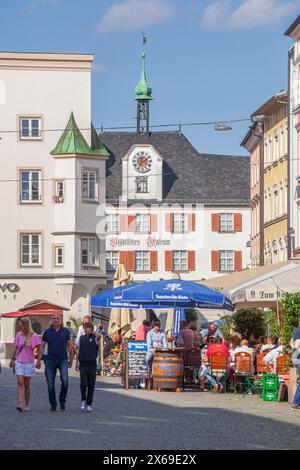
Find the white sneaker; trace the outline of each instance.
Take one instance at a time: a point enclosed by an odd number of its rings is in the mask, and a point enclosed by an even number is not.
[[[92,410],[92,406],[87,406],[86,410],[87,412],[91,412]]]
[[[80,407],[81,411],[84,411],[86,406],[86,401],[82,401]]]

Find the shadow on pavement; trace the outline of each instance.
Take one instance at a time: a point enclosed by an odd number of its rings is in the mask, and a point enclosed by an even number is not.
[[[118,384],[97,382],[92,413],[80,412],[79,408],[80,398],[78,377],[71,377],[66,412],[50,413],[46,386],[43,375],[39,374],[33,379],[32,394],[32,409],[30,413],[19,413],[15,410],[16,400],[15,376],[5,368],[0,377],[0,449],[95,449],[114,450],[123,449],[136,450],[140,449],[151,450],[248,449],[256,450],[267,449],[300,449],[299,430],[300,432],[300,412],[298,415],[299,425],[287,422],[292,413],[287,406],[282,417],[273,418],[247,414],[247,402],[237,403],[234,411],[222,408],[218,401],[218,408],[203,402],[203,394],[183,394],[168,393],[167,404],[159,402],[159,398],[155,392],[131,391],[123,391]],[[194,406],[185,406],[192,398]],[[237,408],[242,408],[246,412],[242,413]],[[57,392],[59,389],[59,380],[57,380]]]

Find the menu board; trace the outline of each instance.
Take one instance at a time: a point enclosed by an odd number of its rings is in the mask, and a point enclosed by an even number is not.
[[[127,356],[128,360],[128,377],[144,377],[148,375],[148,367],[146,361],[147,347],[147,343],[144,341],[130,341],[129,339],[127,348],[128,354]]]

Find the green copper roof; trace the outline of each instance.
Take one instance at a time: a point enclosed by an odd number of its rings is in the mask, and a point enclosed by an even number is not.
[[[92,123],[91,124],[91,149],[94,154],[102,156],[109,156],[109,154],[105,147],[102,143],[100,138],[97,132]]]
[[[94,153],[90,148],[79,129],[76,123],[73,112],[72,112],[67,126],[59,140],[59,141],[55,148],[51,153],[53,155],[58,155],[60,154],[64,155],[69,154],[85,154],[90,155]]]
[[[152,88],[150,86],[147,82],[145,68],[145,53],[143,50],[142,55],[142,70],[140,80],[136,87],[135,86],[135,91],[136,95],[135,100],[149,100],[153,99],[151,96],[152,92]]]

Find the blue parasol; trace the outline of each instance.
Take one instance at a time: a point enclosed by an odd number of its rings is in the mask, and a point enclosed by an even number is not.
[[[96,295],[92,297],[91,302],[92,307],[129,308],[147,308],[158,309],[180,307],[186,308],[190,307],[235,310],[229,298],[222,293],[195,282],[178,279],[155,281],[131,284],[108,290]]]
[[[184,308],[175,307],[174,312],[171,330],[171,336],[178,338],[180,330],[180,322],[186,320],[186,317]]]

